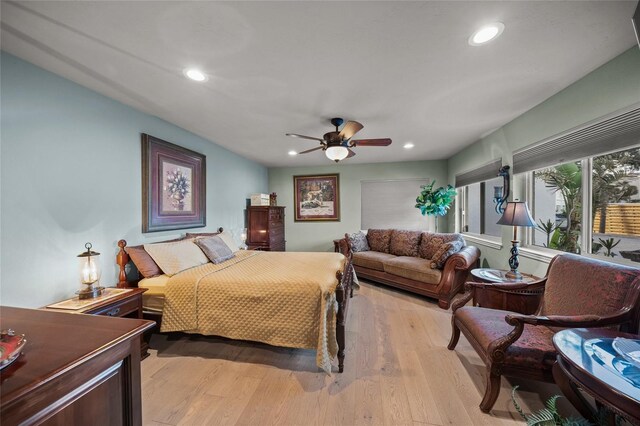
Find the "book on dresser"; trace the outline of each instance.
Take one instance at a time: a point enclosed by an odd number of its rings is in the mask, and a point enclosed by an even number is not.
[[[248,227],[247,230],[247,239],[246,243],[251,250],[278,251],[285,251],[286,247],[284,218],[285,216],[285,207],[277,206],[249,206],[247,214]]]

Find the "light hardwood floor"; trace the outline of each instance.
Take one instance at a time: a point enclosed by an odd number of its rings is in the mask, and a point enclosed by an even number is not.
[[[149,425],[236,425],[365,425],[496,425],[523,424],[509,399],[513,384],[520,384],[519,397],[526,412],[542,408],[544,399],[561,391],[554,385],[527,381],[503,380],[501,394],[491,414],[484,414],[478,408],[484,389],[484,365],[462,335],[455,352],[446,349],[450,334],[450,311],[441,310],[431,300],[382,286],[361,282],[361,288],[351,301],[347,337],[347,350],[344,373],[327,375],[315,366],[315,351],[278,348],[256,343],[241,342],[212,337],[186,336],[172,342],[162,335],[154,335],[151,342],[151,356],[142,362],[143,423]],[[566,401],[561,401],[561,411],[573,412]]]

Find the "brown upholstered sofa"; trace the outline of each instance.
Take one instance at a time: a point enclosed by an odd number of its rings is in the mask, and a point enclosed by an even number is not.
[[[444,309],[448,309],[454,296],[461,291],[471,269],[478,267],[480,252],[478,248],[464,245],[464,241],[459,234],[439,234],[417,231],[393,230],[368,230],[367,238],[370,250],[353,252],[353,265],[358,277],[386,284],[426,296],[438,299],[438,305]],[[460,251],[439,258],[442,264],[435,265],[432,258],[440,247],[456,240],[460,242],[457,247]],[[384,240],[388,234],[388,243]],[[348,233],[344,238],[349,238]]]

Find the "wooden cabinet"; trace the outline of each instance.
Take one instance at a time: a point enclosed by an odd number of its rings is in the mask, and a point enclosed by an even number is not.
[[[112,318],[98,315],[72,315],[51,310],[38,310],[1,307],[0,316],[0,326],[4,329],[11,328],[17,333],[26,335],[27,342],[19,358],[0,372],[0,415],[3,424],[92,425],[141,425],[140,337],[143,332],[153,326],[154,322],[137,319]]]
[[[285,215],[285,207],[275,206],[250,206],[248,210],[247,244],[249,249],[271,251],[285,251],[286,248],[284,219]]]

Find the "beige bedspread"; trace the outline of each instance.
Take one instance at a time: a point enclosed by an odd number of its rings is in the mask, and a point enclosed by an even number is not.
[[[166,285],[165,300],[161,330],[165,332],[176,331],[222,336],[234,339],[257,341],[277,346],[313,349],[317,350],[316,364],[327,372],[331,372],[331,360],[337,355],[337,343],[335,333],[337,306],[335,290],[337,284],[336,271],[344,269],[345,257],[337,253],[316,253],[239,251],[234,258],[217,265],[210,263],[187,270],[173,276]]]

